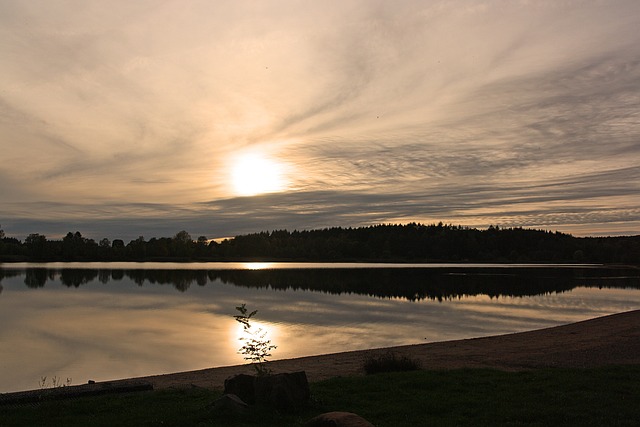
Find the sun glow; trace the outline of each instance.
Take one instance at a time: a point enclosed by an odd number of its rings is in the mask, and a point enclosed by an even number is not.
[[[251,153],[241,156],[233,163],[231,180],[236,194],[243,196],[252,196],[267,193],[278,192],[284,190],[286,186],[284,174],[284,167],[281,163],[260,154]]]

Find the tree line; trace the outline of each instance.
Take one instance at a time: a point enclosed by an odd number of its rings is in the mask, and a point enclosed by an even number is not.
[[[8,262],[13,261],[294,261],[327,262],[361,261],[366,262],[469,262],[528,263],[599,263],[640,265],[640,236],[600,237],[576,237],[564,233],[522,228],[501,228],[496,226],[480,229],[451,225],[410,223],[406,224],[387,224],[354,228],[337,227],[313,230],[293,231],[284,230],[266,231],[238,236],[218,242],[203,235],[194,240],[187,231],[180,231],[172,237],[152,238],[148,240],[141,236],[125,244],[124,240],[104,238],[98,241],[85,237],[78,231],[69,233],[61,240],[51,240],[40,234],[30,234],[23,240],[5,236],[0,228],[0,261]]]

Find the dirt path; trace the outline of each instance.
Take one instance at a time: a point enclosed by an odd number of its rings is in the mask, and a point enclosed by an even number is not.
[[[304,370],[311,382],[333,377],[364,374],[363,363],[369,357],[392,352],[400,356],[405,355],[420,362],[422,367],[428,369],[479,368],[487,367],[508,370],[519,370],[543,367],[592,367],[619,364],[640,364],[640,309],[561,326],[528,332],[489,337],[340,353],[273,361],[269,363],[274,372],[290,372]],[[146,377],[135,379],[151,382],[155,388],[183,387],[196,386],[212,388],[222,388],[225,379],[237,373],[253,373],[252,368],[246,365],[216,368]]]

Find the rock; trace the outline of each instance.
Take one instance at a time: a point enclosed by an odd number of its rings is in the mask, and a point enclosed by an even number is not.
[[[371,423],[356,414],[347,412],[330,412],[328,413],[322,414],[308,421],[304,426],[307,427],[375,427]]]
[[[254,376],[243,374],[239,374],[225,380],[224,385],[224,394],[231,394],[235,395],[248,404],[255,404],[256,401],[255,396],[255,381],[256,377]]]
[[[255,393],[256,403],[265,404],[273,407],[282,412],[289,412],[305,404],[310,399],[310,391],[308,382],[305,371],[290,373],[283,373],[256,377],[255,386]]]
[[[234,413],[234,414],[241,413],[247,411],[248,405],[237,396],[233,394],[225,394],[220,398],[218,399],[212,404],[214,412],[223,414]]]

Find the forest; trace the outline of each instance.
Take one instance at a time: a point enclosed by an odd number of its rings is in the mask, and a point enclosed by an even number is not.
[[[216,261],[287,261],[310,262],[422,262],[493,263],[591,263],[640,265],[640,236],[596,237],[575,237],[569,234],[532,229],[491,226],[484,230],[454,225],[409,223],[405,224],[386,224],[354,228],[337,227],[313,230],[292,231],[284,230],[266,231],[238,236],[220,241],[201,236],[195,239],[186,231],[180,231],[172,237],[151,238],[147,240],[142,236],[127,243],[122,240],[104,238],[98,241],[85,237],[78,231],[69,233],[59,241],[37,233],[29,234],[23,241],[6,235],[0,228],[0,262],[111,261],[163,262]]]

